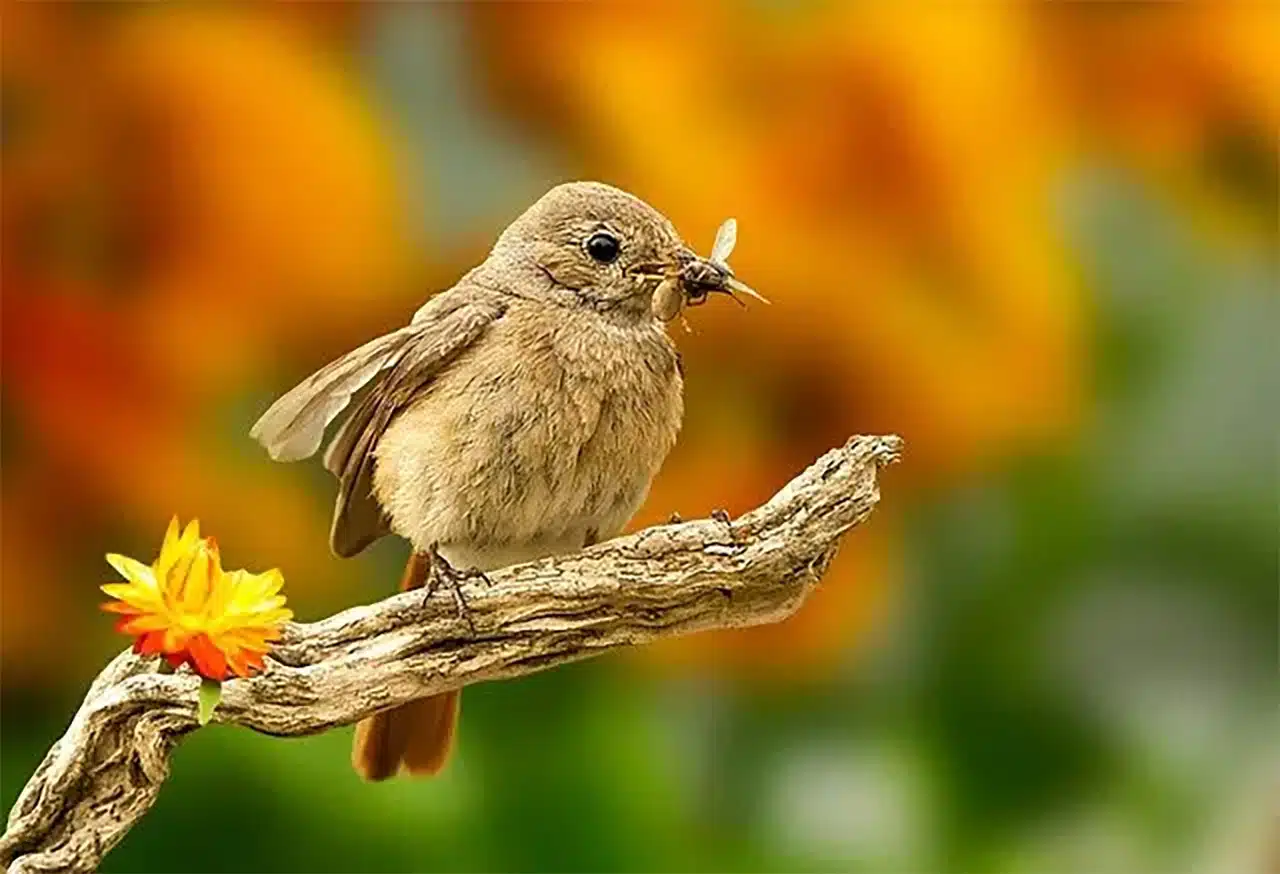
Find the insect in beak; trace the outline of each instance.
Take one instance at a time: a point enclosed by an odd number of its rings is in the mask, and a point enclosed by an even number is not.
[[[766,304],[771,302],[736,278],[727,260],[736,243],[736,221],[732,218],[725,221],[718,231],[710,257],[703,258],[686,249],[681,252],[676,263],[638,265],[631,270],[635,275],[659,281],[652,298],[654,315],[662,321],[669,321],[679,315],[685,306],[697,306],[705,303],[711,293],[725,293],[745,307],[738,293],[752,297]]]
[[[705,302],[711,293],[726,293],[741,305],[746,306],[736,293],[744,294],[768,305],[770,301],[750,287],[736,278],[728,263],[728,258],[736,244],[737,229],[736,220],[731,218],[723,223],[719,229],[709,258],[702,258],[687,250],[681,255],[677,264],[648,264],[635,266],[632,271],[635,275],[660,280],[668,289],[673,283],[682,286],[685,305],[699,305]]]
[[[705,302],[709,294],[715,292],[727,294],[741,305],[746,306],[735,292],[752,297],[768,305],[770,301],[736,278],[728,263],[728,258],[736,245],[737,229],[736,219],[730,218],[721,225],[717,233],[710,257],[706,259],[694,258],[681,269],[681,278],[686,290],[688,305],[696,305]]]

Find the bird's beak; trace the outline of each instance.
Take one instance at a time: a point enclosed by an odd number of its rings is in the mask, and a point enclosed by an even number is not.
[[[723,293],[728,295],[740,304],[744,305],[737,293],[745,294],[765,304],[771,303],[766,298],[736,278],[727,263],[712,261],[685,250],[679,258],[681,264],[679,274],[689,304],[696,305],[705,302],[709,293]]]

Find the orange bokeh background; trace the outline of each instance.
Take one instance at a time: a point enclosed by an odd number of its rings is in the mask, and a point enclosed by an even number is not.
[[[694,247],[704,251],[725,216],[740,221],[735,270],[774,301],[771,309],[710,306],[692,313],[693,334],[674,329],[688,371],[686,428],[634,525],[756,506],[816,456],[854,433],[901,433],[907,462],[886,475],[884,505],[843,547],[823,586],[799,614],[780,625],[680,640],[637,656],[660,672],[813,680],[838,671],[898,615],[910,557],[903,531],[912,509],[1023,454],[1073,450],[1095,417],[1097,303],[1063,224],[1065,179],[1102,159],[1160,193],[1207,241],[1254,250],[1270,245],[1274,199],[1236,171],[1259,151],[1274,169],[1280,90],[1275,6],[1260,3],[1130,6],[1010,3],[907,7],[885,4],[496,5],[452,6],[297,4],[270,6],[6,4],[4,9],[3,396],[2,574],[4,690],[80,686],[118,645],[94,608],[107,549],[145,556],[171,515],[198,516],[237,567],[284,569],[291,605],[303,620],[392,591],[399,546],[347,564],[326,550],[332,486],[315,465],[276,466],[246,437],[250,424],[273,397],[333,357],[396,325],[481,258],[503,225],[552,183],[595,177],[632,191],[667,214]]]

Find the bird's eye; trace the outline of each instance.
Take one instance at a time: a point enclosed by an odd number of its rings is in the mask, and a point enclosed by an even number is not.
[[[588,253],[595,261],[605,264],[611,263],[617,259],[620,251],[620,243],[612,234],[604,232],[597,232],[590,237],[585,245]]]

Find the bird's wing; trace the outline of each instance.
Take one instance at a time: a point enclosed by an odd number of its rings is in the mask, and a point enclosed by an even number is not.
[[[427,387],[458,355],[481,338],[489,324],[502,315],[506,307],[498,300],[479,298],[454,306],[433,307],[420,312],[408,329],[412,334],[387,367],[376,374],[368,391],[352,411],[325,452],[324,464],[340,481],[330,539],[332,550],[339,556],[352,556],[389,531],[387,520],[372,490],[374,452],[377,442],[394,417]]]
[[[327,427],[347,406],[358,391],[395,362],[416,333],[415,327],[410,326],[372,340],[322,368],[276,401],[256,422],[250,433],[276,461],[293,461],[308,457],[318,450]]]

